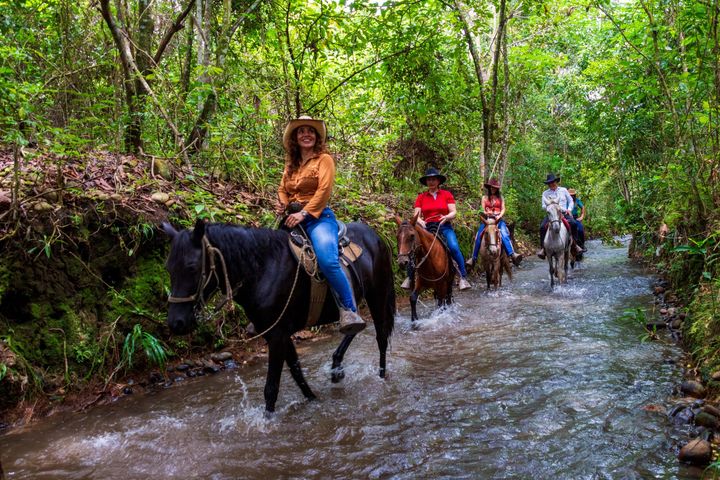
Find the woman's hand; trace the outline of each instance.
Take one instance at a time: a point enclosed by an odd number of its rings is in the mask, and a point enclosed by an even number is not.
[[[274,210],[277,215],[282,215],[284,212],[286,208],[286,205],[280,202],[277,202],[275,206]]]
[[[416,223],[422,227],[422,228],[426,228],[426,222],[422,219],[420,219],[418,218]]]
[[[305,218],[301,211],[287,216],[285,221],[285,225],[289,228],[293,228],[302,222]]]

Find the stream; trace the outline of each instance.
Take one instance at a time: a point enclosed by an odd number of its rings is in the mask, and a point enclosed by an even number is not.
[[[388,379],[377,377],[378,354],[372,327],[358,335],[345,357],[346,378],[337,386],[329,382],[331,355],[341,336],[299,343],[300,361],[319,401],[307,403],[285,368],[275,417],[265,419],[263,395],[267,359],[249,366],[198,379],[151,394],[133,397],[83,413],[54,416],[0,437],[0,456],[8,479],[280,478],[452,478],[589,479],[694,478],[678,461],[675,454],[687,435],[662,412],[643,409],[652,405],[669,408],[672,391],[683,378],[678,364],[683,351],[667,339],[642,343],[643,326],[618,319],[626,308],[652,307],[651,275],[627,259],[627,246],[611,247],[592,240],[582,268],[571,272],[568,284],[549,291],[546,262],[528,258],[499,291],[485,293],[484,281],[476,278],[472,290],[458,293],[454,306],[437,312],[430,299],[422,300],[418,329],[411,328],[408,307],[399,310],[388,356]]]

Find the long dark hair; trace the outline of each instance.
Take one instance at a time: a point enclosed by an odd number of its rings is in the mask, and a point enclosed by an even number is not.
[[[288,175],[293,174],[299,167],[302,160],[300,152],[300,147],[297,141],[297,131],[300,126],[291,131],[288,141],[288,147],[285,154],[285,163]],[[323,154],[329,154],[326,142],[322,139],[317,131],[314,127],[310,127],[315,131],[316,137],[316,142],[312,150],[318,155]]]
[[[501,199],[503,198],[500,188],[493,186],[486,186],[487,193],[487,197],[490,198],[492,195],[491,189],[493,189],[497,190],[497,194],[496,196]]]

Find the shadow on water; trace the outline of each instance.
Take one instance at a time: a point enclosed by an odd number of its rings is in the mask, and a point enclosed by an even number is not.
[[[429,301],[420,311],[419,329],[411,328],[408,311],[399,313],[389,356],[389,377],[385,382],[376,376],[377,350],[372,332],[361,333],[346,355],[346,379],[339,385],[330,384],[330,356],[340,337],[317,342],[301,352],[301,360],[319,401],[307,403],[284,371],[276,417],[265,420],[261,406],[266,364],[190,382],[184,386],[94,409],[89,413],[54,418],[0,438],[0,450],[8,478],[255,478],[260,477],[347,478],[687,478],[674,456],[684,433],[673,427],[664,414],[642,410],[648,404],[664,405],[681,375],[674,363],[682,352],[672,344],[639,342],[640,327],[616,321],[625,308],[650,305],[650,276],[628,262],[626,248],[610,248],[593,241],[582,268],[571,273],[569,283],[550,293],[546,262],[526,261],[511,284],[488,294],[479,286],[457,295],[455,306],[434,312]]]

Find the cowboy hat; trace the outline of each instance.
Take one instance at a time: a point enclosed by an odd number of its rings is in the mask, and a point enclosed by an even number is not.
[[[546,179],[544,182],[545,184],[549,184],[553,182],[559,182],[561,178],[560,176],[556,176],[555,174],[551,173],[549,174],[548,174]]]
[[[568,192],[571,196],[576,196],[576,190],[571,188],[570,189],[569,187]]]
[[[303,115],[298,118],[291,120],[286,127],[283,136],[283,144],[286,150],[289,148],[290,135],[298,128],[302,126],[309,126],[315,129],[318,135],[318,142],[325,143],[327,132],[324,120],[318,120],[306,115]]]
[[[437,177],[442,185],[446,181],[446,177],[439,172],[436,168],[430,166],[425,172],[425,173],[419,180],[423,185],[427,185],[426,181],[430,177]]]
[[[501,187],[500,182],[495,178],[490,178],[485,184],[484,182],[484,187],[487,188],[495,188],[500,191]]]

